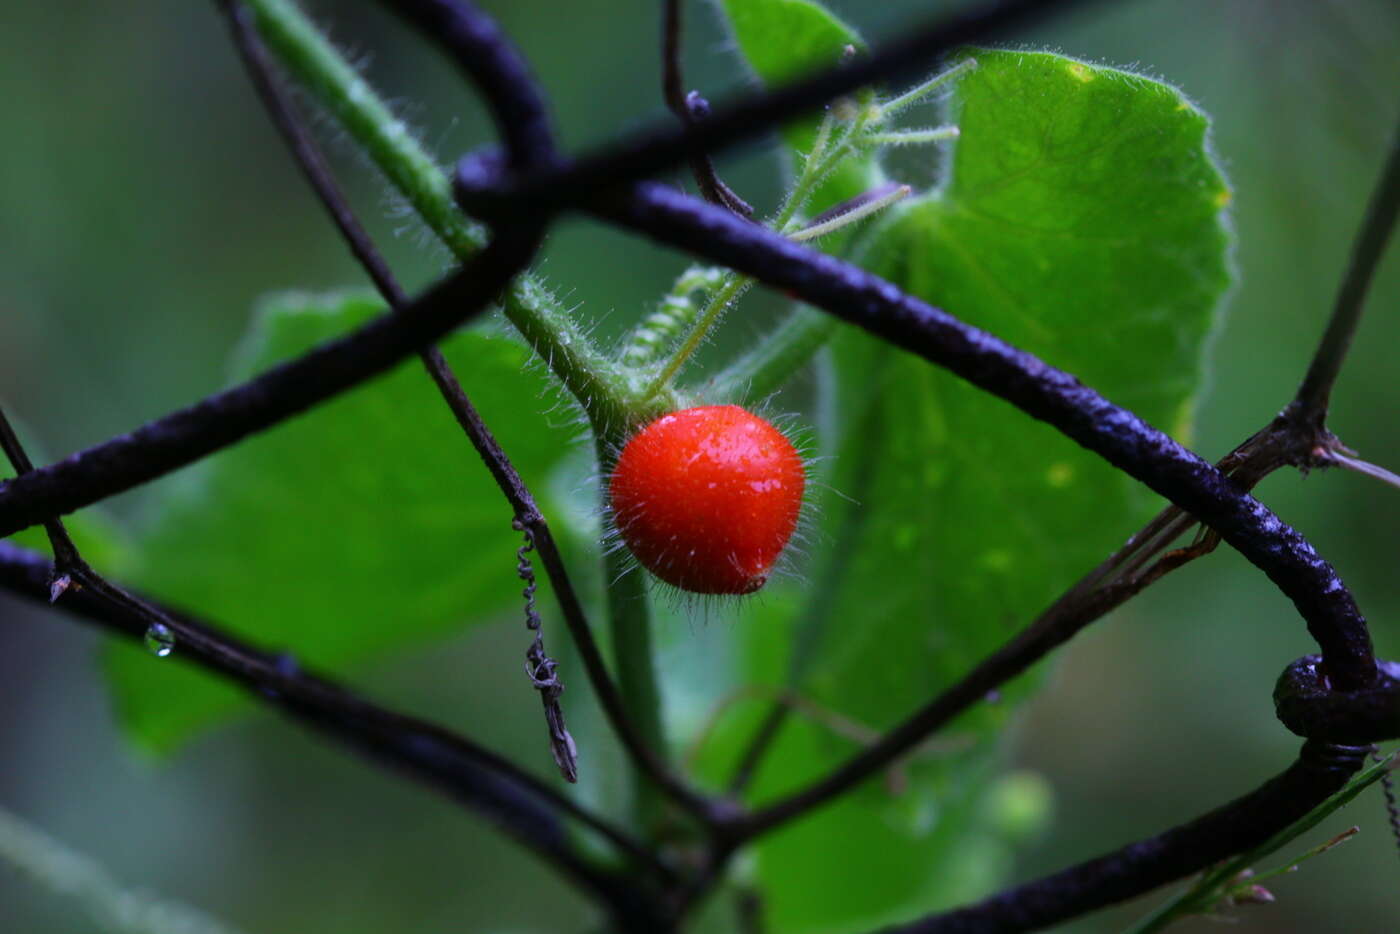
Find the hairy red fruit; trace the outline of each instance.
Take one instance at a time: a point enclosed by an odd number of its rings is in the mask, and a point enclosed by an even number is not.
[[[610,481],[610,499],[620,536],[643,566],[660,578],[684,590],[708,594],[748,594],[760,588],[796,528],[806,482],[802,459],[789,440],[768,421],[734,405],[696,407],[661,416],[631,438],[622,451]]]

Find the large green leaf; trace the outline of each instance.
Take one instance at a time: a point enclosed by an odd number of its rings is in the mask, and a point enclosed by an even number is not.
[[[218,455],[162,485],[151,519],[137,534],[133,583],[165,601],[194,610],[260,645],[282,650],[318,670],[341,671],[399,648],[485,619],[518,597],[514,552],[519,543],[508,506],[420,367],[414,362]],[[532,414],[547,386],[542,373],[526,368],[528,353],[518,343],[477,332],[463,332],[442,345],[468,392],[526,480],[539,480],[569,447]],[[118,708],[134,739],[147,748],[165,750],[244,703],[235,689],[184,666],[120,645],[111,652],[109,670]],[[382,305],[369,297],[288,295],[265,306],[239,358],[233,378],[244,378],[383,312]]]
[[[872,236],[866,264],[908,290],[1076,374],[1116,401],[1182,436],[1202,374],[1201,352],[1229,280],[1228,189],[1208,150],[1206,118],[1173,87],[1055,55],[988,51],[955,89],[948,118],[962,129],[949,176],[939,190],[908,205]],[[827,496],[825,515],[831,539],[814,565],[816,596],[788,626],[745,627],[751,678],[770,685],[784,676],[792,646],[809,645],[812,653],[797,687],[806,702],[872,729],[885,729],[968,671],[1126,538],[1159,504],[1146,490],[1039,422],[921,361],[847,328],[835,341],[841,388],[835,486],[857,502]],[[876,781],[758,845],[757,873],[775,932],[856,930],[973,898],[994,884],[1005,846],[990,834],[980,798],[996,760],[997,732],[1028,685],[1025,679],[956,722],[908,764],[899,783]],[[832,717],[791,717],[753,788],[755,801],[793,790],[859,749]],[[757,715],[750,710],[734,713],[711,745],[710,758],[730,757]]]

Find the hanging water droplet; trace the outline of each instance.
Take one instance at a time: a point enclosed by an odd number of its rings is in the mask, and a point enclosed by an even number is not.
[[[157,657],[165,657],[171,654],[176,642],[176,637],[169,627],[161,623],[153,623],[146,631],[144,639],[145,646],[149,652]]]

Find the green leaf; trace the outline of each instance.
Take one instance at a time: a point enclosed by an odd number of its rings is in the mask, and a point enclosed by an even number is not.
[[[950,119],[962,129],[947,182],[873,232],[866,265],[906,289],[1078,375],[1114,400],[1182,437],[1202,374],[1201,352],[1229,282],[1228,189],[1208,150],[1206,118],[1174,89],[1140,77],[1048,54],[977,52],[979,67],[958,83]],[[841,386],[833,486],[856,502],[826,496],[824,516],[830,540],[810,570],[816,592],[788,626],[745,627],[751,678],[758,683],[781,684],[792,644],[812,653],[796,684],[803,699],[874,731],[888,728],[962,676],[1113,550],[1161,504],[1151,493],[1048,427],[920,360],[846,327],[834,343]],[[909,763],[900,782],[878,781],[758,845],[757,871],[775,932],[857,930],[943,908],[987,892],[1007,865],[1007,850],[980,813],[1001,730],[1033,676],[951,724]],[[805,716],[793,716],[774,748],[751,796],[760,803],[801,786],[858,750],[860,744]],[[708,759],[732,758],[762,706],[755,704],[716,735]],[[832,840],[840,840],[840,858],[829,857]]]
[[[133,582],[154,596],[207,617],[257,644],[289,653],[304,666],[340,673],[396,650],[487,619],[519,598],[514,555],[519,542],[509,507],[419,365],[413,361],[284,425],[239,444],[158,487],[153,514],[137,535]],[[465,388],[527,482],[541,479],[569,446],[528,412],[546,390],[546,381],[518,343],[476,331],[459,333],[441,346]],[[246,704],[238,690],[183,665],[154,659],[137,649],[116,645],[107,666],[118,708],[131,735],[142,747],[162,752]],[[233,378],[242,379],[384,312],[381,303],[369,297],[287,295],[265,306],[238,358]]]
[[[717,4],[743,58],[760,81],[767,86],[781,86],[814,71],[832,67],[841,61],[848,47],[864,50],[865,44],[856,31],[814,0],[718,0]],[[851,198],[883,181],[876,158],[870,156],[845,160],[815,195],[810,212],[814,214],[832,205]],[[795,161],[812,148],[820,115],[802,119],[784,127],[783,136]]]
[[[820,4],[809,0],[720,0],[719,4],[745,60],[764,83],[774,85],[792,81],[807,73],[834,65],[840,60],[847,46],[865,47],[857,32]]]

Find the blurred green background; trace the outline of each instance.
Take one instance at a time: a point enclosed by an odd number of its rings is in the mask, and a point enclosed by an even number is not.
[[[362,283],[254,101],[211,4],[168,1],[126,5],[67,2],[0,5],[0,93],[7,124],[0,156],[0,397],[55,457],[92,444],[217,389],[256,298],[277,289]],[[95,661],[101,637],[61,616],[0,598],[0,804],[110,868],[122,882],[196,905],[247,931],[571,931],[585,928],[583,905],[528,857],[449,805],[265,715],[203,736],[163,764],[141,760],[118,736]],[[1320,328],[1400,107],[1400,8],[1390,2],[1154,2],[1100,3],[1019,38],[1021,43],[1142,70],[1178,85],[1215,118],[1215,145],[1234,185],[1240,283],[1212,350],[1213,376],[1201,404],[1195,448],[1214,458],[1264,423],[1294,390]],[[1273,720],[1269,691],[1283,665],[1312,648],[1294,610],[1239,556],[1225,549],[1158,586],[1072,643],[1015,732],[1015,762],[1044,774],[1055,790],[1054,824],[1015,867],[1025,879],[1165,827],[1238,795],[1283,767],[1299,743]],[[485,4],[521,44],[552,99],[565,145],[575,151],[660,116],[654,2],[499,0]],[[515,618],[432,649],[391,656],[362,680],[375,695],[452,724],[543,769],[535,703],[519,689]],[[1351,474],[1275,475],[1259,493],[1337,565],[1375,626],[1379,653],[1399,658],[1400,492]],[[1240,910],[1240,931],[1392,931],[1400,914],[1400,868],[1378,794],[1369,794],[1314,834],[1318,839],[1359,822],[1362,836],[1274,885],[1278,906]],[[481,113],[442,61],[367,2],[310,5],[445,160],[488,138]],[[630,322],[671,280],[683,260],[590,224],[572,220],[555,229],[541,270],[607,334]],[[1400,469],[1400,387],[1395,386],[1400,262],[1384,264],[1355,353],[1337,389],[1332,427],[1365,458]],[[426,284],[447,264],[347,144],[331,133],[331,148],[356,199],[407,284]],[[0,863],[0,931],[100,931],[78,903],[34,886]],[[691,9],[687,81],[716,99],[742,82],[709,9]],[[778,191],[772,149],[755,145],[724,160],[728,180],[767,208]],[[874,41],[939,3],[830,4]],[[1115,932],[1158,896],[1064,928]],[[119,515],[140,514],[139,490],[110,504]]]

